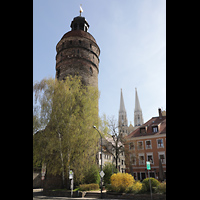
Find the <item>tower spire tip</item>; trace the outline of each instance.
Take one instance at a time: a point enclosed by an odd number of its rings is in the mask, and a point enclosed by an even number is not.
[[[79,13],[80,11],[80,17],[82,12],[83,12],[82,5],[83,4],[80,4],[80,9]]]

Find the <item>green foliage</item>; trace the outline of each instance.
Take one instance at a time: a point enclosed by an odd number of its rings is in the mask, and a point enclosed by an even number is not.
[[[157,193],[166,194],[166,182],[162,182],[164,183],[160,183],[155,189],[156,194]]]
[[[98,147],[98,143],[99,137],[98,132],[94,130],[93,125],[98,125],[98,102],[99,94],[98,89],[90,86],[87,87],[82,85],[80,77],[74,76],[76,77],[66,77],[66,81],[59,81],[56,79],[44,79],[40,82],[34,84],[33,91],[35,95],[35,104],[37,108],[34,113],[33,133],[33,153],[34,165],[45,162],[47,166],[47,173],[55,175],[61,175],[62,171],[65,170],[65,178],[68,178],[68,168],[72,169],[74,173],[74,181],[79,184],[83,181],[85,172],[87,172],[91,165],[95,163],[95,158]],[[62,166],[61,151],[62,153],[64,167]],[[37,131],[43,129],[43,131]]]
[[[83,184],[79,186],[80,191],[86,191],[95,190],[99,190],[99,184],[95,184],[93,183],[91,184]]]
[[[101,116],[101,117],[99,121],[99,128],[100,132],[104,135],[101,135],[104,137],[108,135],[109,134],[111,134],[111,132],[109,128],[109,123],[105,113]]]
[[[86,184],[94,183],[99,184],[100,182],[100,176],[98,166],[95,164],[91,166],[86,174],[84,181]]]
[[[150,187],[149,178],[147,178],[143,180],[142,183],[142,191],[144,192],[148,191],[146,192],[150,192]],[[151,182],[152,192],[153,192],[155,187],[157,187],[160,183],[157,179],[153,178],[150,178]]]
[[[103,178],[104,180],[104,184],[106,185],[112,183],[110,181],[110,177],[111,177],[113,173],[118,173],[118,169],[116,169],[115,165],[111,164],[112,163],[107,163],[103,168],[103,170],[105,174]]]

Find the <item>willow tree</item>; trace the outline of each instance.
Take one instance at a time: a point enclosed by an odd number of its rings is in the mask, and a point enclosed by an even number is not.
[[[35,134],[33,136],[33,157],[35,163],[40,162],[46,163],[48,173],[55,175],[63,175],[64,178],[67,178],[69,169],[73,169],[75,181],[78,183],[84,179],[84,175],[91,165],[95,163],[95,158],[98,148],[98,142],[99,136],[93,128],[93,124],[98,124],[98,102],[99,94],[98,89],[90,86],[83,86],[79,77],[75,76],[76,77],[67,77],[65,81],[59,81],[55,79],[45,79],[38,83],[34,83],[33,91],[35,94],[35,104],[37,108],[33,120]],[[42,131],[38,130],[42,129]]]

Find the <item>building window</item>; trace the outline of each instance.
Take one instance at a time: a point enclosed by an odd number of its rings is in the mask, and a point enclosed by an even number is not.
[[[145,127],[141,127],[140,129],[140,133],[146,133]]]
[[[136,165],[136,159],[135,154],[131,155],[130,156],[130,162],[131,164]]]
[[[146,142],[145,140],[146,145],[146,149],[152,149],[151,142],[151,140],[147,140]]]
[[[92,76],[93,72],[92,67],[90,67],[90,73]]]
[[[158,152],[158,157],[161,161],[162,164],[166,164],[165,153],[166,152]]]
[[[79,26],[80,30],[84,30],[84,24],[82,23],[81,22]]]
[[[136,149],[135,148],[135,147],[134,143],[130,143],[129,145],[129,149],[132,150]]]
[[[147,153],[147,161],[150,161],[152,165],[153,163],[154,165],[153,153]]]
[[[139,155],[139,165],[144,165],[145,164],[145,160],[144,153],[140,154]]]
[[[152,126],[152,132],[156,133],[157,131],[158,133],[158,126],[154,126],[153,128]]]
[[[60,69],[57,69],[57,78],[59,78],[60,74]]]
[[[138,141],[137,144],[138,150],[140,150],[144,149],[143,145],[143,141]]]
[[[164,147],[163,140],[164,139],[157,139],[157,148],[163,148]]]

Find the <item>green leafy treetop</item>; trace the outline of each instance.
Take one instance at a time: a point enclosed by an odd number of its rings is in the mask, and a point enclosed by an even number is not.
[[[63,171],[65,178],[68,178],[68,173],[69,169],[72,169],[74,173],[74,179],[76,183],[81,183],[84,179],[84,175],[91,165],[94,164],[98,147],[99,134],[93,129],[93,124],[98,125],[98,102],[99,94],[98,89],[91,86],[85,86],[81,84],[81,79],[77,76],[74,77],[66,77],[66,81],[59,81],[55,79],[44,79],[40,82],[34,84],[33,91],[35,94],[35,103],[33,121],[33,162],[34,166],[41,166],[41,163],[46,163],[47,168],[47,172],[53,175],[61,175]]]

